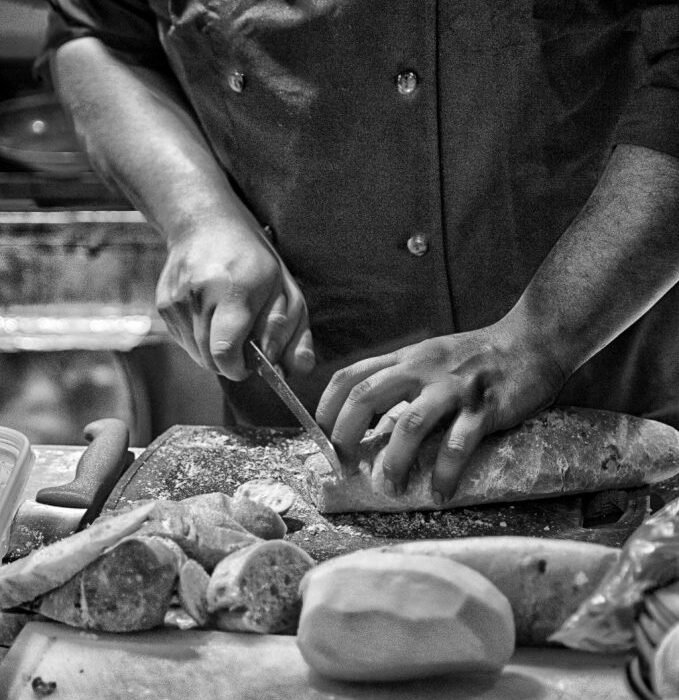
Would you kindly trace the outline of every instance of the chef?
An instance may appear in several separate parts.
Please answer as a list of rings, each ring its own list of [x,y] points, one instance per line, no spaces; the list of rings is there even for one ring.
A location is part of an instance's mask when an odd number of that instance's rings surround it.
[[[99,173],[117,184],[167,240],[168,257],[157,287],[157,305],[174,337],[198,363],[220,375],[235,421],[282,424],[277,406],[248,370],[244,341],[254,336],[327,430],[346,463],[355,461],[358,440],[379,415],[391,416],[393,431],[385,456],[386,492],[403,492],[418,444],[437,426],[445,428],[433,475],[434,499],[441,504],[450,497],[467,460],[485,434],[512,426],[554,402],[627,412],[679,425],[679,7],[676,3],[591,0],[54,0],[47,46],[55,84]]]

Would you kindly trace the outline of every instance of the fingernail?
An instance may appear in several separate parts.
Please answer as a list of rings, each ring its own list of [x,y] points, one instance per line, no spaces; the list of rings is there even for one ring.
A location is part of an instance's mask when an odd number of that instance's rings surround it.
[[[316,362],[315,354],[311,351],[306,349],[295,352],[295,358],[298,370],[303,373],[309,373],[315,368]]]
[[[394,482],[388,479],[385,479],[384,484],[384,490],[386,495],[392,498],[395,498],[397,494],[396,486]]]
[[[438,506],[442,505],[443,501],[444,501],[443,497],[441,493],[437,491],[433,491],[433,499],[434,503]]]

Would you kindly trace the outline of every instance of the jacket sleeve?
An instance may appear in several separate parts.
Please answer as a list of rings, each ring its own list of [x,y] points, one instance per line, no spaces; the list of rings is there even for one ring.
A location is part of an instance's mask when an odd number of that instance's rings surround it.
[[[164,63],[165,59],[158,36],[157,19],[147,0],[49,0],[51,6],[46,37],[43,49],[37,61],[38,66],[45,63],[51,53],[70,40],[83,37],[96,37],[112,49],[123,52],[141,63],[151,64]]]
[[[641,38],[646,58],[647,68],[642,85],[635,91],[618,124],[615,136],[615,143],[625,143],[643,146],[679,157],[679,3],[675,1],[648,3],[640,10]]]

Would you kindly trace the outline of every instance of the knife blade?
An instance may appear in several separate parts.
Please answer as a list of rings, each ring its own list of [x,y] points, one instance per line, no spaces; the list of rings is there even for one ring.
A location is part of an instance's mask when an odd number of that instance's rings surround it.
[[[315,442],[337,476],[342,477],[342,466],[338,456],[331,442],[278,371],[274,367],[262,351],[254,341],[250,339],[249,344],[252,351],[254,369],[266,382],[281,399],[299,421],[311,439]]]

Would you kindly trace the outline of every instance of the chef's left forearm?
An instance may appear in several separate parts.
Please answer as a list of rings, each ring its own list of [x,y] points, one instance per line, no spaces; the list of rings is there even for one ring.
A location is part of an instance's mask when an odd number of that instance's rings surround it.
[[[620,145],[614,151],[598,184],[584,208],[562,236],[538,270],[518,302],[505,319],[515,328],[521,327],[558,362],[564,375],[568,376],[632,324],[679,281],[679,159],[650,149],[629,145]]]

